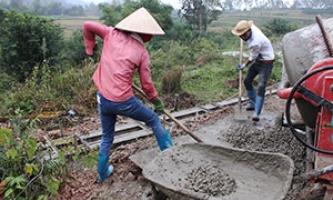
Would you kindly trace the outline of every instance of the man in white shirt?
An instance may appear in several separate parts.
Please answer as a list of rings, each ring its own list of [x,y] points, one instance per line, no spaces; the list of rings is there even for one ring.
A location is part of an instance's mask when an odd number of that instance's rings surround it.
[[[249,98],[249,101],[246,107],[246,110],[255,110],[252,119],[254,121],[260,121],[260,114],[263,106],[266,88],[267,82],[271,74],[272,69],[275,55],[272,45],[270,41],[257,26],[255,26],[251,20],[240,20],[237,24],[232,30],[233,34],[240,37],[242,40],[246,41],[247,45],[250,50],[250,55],[248,59],[245,63],[238,67],[239,71],[253,63],[250,67],[245,76],[243,81]],[[259,74],[259,79],[257,89],[254,88],[253,83],[253,79]]]

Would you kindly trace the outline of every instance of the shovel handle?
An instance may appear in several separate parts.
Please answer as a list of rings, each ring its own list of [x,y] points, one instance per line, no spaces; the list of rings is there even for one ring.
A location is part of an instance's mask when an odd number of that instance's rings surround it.
[[[239,70],[239,100],[238,104],[239,108],[239,111],[241,111],[241,105],[242,89],[242,70]],[[242,65],[242,61],[243,49],[243,41],[244,40],[240,39],[240,50],[239,55],[240,53],[239,58],[239,64]]]
[[[194,134],[179,121],[174,117],[166,110],[164,109],[163,111],[165,115],[166,115],[180,127],[186,132],[194,139],[198,142],[202,142],[203,141]],[[151,102],[143,91],[133,83],[132,86],[132,88],[136,91],[147,100]]]
[[[313,178],[317,178],[318,177],[326,174],[331,173],[333,172],[333,165],[330,165],[326,167],[321,170],[314,170],[300,175],[295,177],[294,179],[297,180],[302,181],[306,181]]]
[[[166,110],[165,109],[163,110],[165,115],[166,115],[180,127],[186,132],[194,139],[198,142],[202,142],[202,140],[195,135],[187,128],[180,122],[174,117]]]

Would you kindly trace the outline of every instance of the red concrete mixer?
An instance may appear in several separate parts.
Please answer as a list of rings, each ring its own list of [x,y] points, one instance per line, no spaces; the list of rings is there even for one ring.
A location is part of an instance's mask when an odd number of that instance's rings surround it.
[[[314,197],[314,191],[308,197],[302,198],[308,200],[333,199],[333,104],[333,53],[331,39],[333,36],[333,29],[326,30],[324,25],[331,28],[333,24],[333,19],[326,20],[324,24],[320,17],[316,15],[317,25],[309,26],[286,35],[283,40],[283,51],[285,68],[289,79],[293,87],[279,90],[278,95],[280,98],[287,99],[285,114],[288,125],[294,136],[304,145],[313,151],[308,152],[313,158],[312,172],[307,169],[309,176],[303,176],[308,180],[316,184],[320,184],[324,190],[322,198]],[[310,139],[304,130],[299,130],[293,123],[290,112],[292,101],[295,101],[306,126],[311,128],[314,134],[310,135]],[[303,43],[293,44],[296,38]],[[292,53],[296,50],[297,53]]]

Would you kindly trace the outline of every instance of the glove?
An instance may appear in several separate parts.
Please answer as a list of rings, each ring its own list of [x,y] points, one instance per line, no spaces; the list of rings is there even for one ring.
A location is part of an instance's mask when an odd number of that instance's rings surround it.
[[[164,105],[162,101],[161,102],[160,98],[158,98],[152,101],[152,102],[154,106],[155,110],[156,111],[160,113],[163,113],[164,111]]]
[[[237,71],[242,70],[244,67],[245,69],[245,63],[243,64],[238,64]]]

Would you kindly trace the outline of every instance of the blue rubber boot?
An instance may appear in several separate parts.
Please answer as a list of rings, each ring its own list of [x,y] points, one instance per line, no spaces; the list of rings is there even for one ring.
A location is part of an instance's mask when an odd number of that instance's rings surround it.
[[[263,106],[264,98],[259,96],[257,96],[256,99],[254,113],[252,119],[254,121],[259,121],[260,119],[260,117],[259,117]]]
[[[248,103],[245,108],[247,110],[254,110],[255,108],[256,92],[256,90],[254,89],[252,90],[247,90],[247,94],[249,99]]]
[[[158,144],[161,151],[165,151],[164,150],[173,146],[173,143],[170,135],[169,130],[165,130],[165,134],[163,136],[157,137],[156,138]]]
[[[99,178],[99,182],[102,182],[109,177],[112,173],[114,169],[114,167],[112,165],[108,166],[109,156],[107,155],[108,156],[103,156],[99,155],[98,160],[98,168]]]

